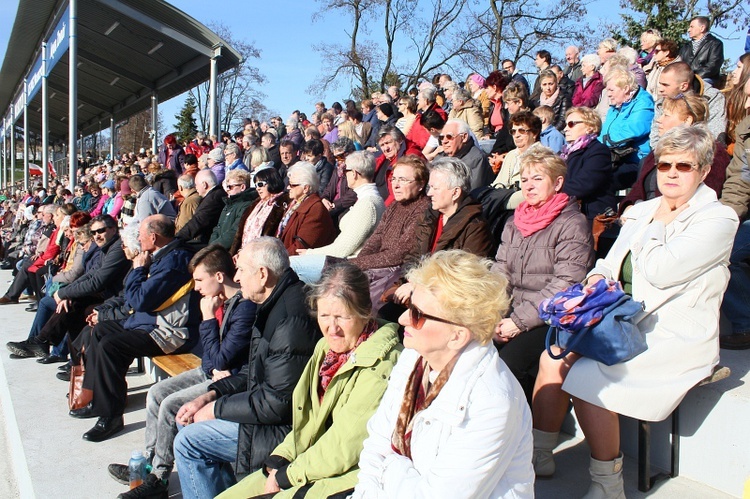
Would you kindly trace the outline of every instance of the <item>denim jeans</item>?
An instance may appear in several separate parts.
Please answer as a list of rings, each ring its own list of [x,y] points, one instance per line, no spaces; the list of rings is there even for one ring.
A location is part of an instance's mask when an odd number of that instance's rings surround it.
[[[55,312],[57,305],[53,297],[45,296],[39,302],[37,311],[34,318],[28,338],[29,339],[38,335],[42,328]]]
[[[205,393],[212,381],[207,378],[201,367],[198,367],[175,376],[162,380],[151,387],[148,391],[146,405],[146,418],[145,441],[147,451],[153,455],[152,467],[155,474],[161,478],[168,478],[174,464],[173,444],[177,429],[175,425],[175,417],[181,406],[186,403]]]
[[[326,255],[320,255],[314,254],[310,255],[307,254],[303,255],[298,255],[290,257],[290,264],[292,268],[298,275],[300,279],[307,284],[315,283],[321,279],[321,275],[326,261]]]
[[[734,334],[750,333],[750,266],[747,261],[750,256],[750,219],[741,224],[736,235],[730,257],[730,279],[728,287],[725,293],[722,305],[722,313],[731,323]]]
[[[229,464],[236,459],[238,444],[239,423],[216,419],[192,424],[181,429],[175,438],[174,445],[175,461],[178,469],[183,499],[197,499],[212,498],[237,482]]]

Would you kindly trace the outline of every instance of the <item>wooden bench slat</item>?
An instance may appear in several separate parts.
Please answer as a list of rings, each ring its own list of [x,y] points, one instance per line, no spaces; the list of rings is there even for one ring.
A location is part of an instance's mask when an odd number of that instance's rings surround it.
[[[187,371],[197,368],[201,365],[201,359],[195,355],[190,353],[174,355],[164,355],[151,357],[152,362],[170,376],[175,376]]]

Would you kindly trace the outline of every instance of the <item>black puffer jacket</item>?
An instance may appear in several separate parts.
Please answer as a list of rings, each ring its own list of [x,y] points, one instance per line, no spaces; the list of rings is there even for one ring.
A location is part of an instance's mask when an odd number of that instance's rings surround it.
[[[291,429],[292,419],[292,393],[320,337],[320,332],[305,304],[304,286],[294,271],[288,269],[280,278],[270,297],[259,306],[250,344],[249,361],[236,376],[225,378],[209,386],[209,390],[215,390],[219,396],[214,409],[215,417],[240,423],[236,472],[238,479],[260,468],[271,453]]]

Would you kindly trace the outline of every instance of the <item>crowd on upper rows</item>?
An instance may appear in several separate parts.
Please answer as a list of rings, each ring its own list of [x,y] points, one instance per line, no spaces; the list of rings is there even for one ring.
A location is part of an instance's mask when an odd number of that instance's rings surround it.
[[[168,134],[158,155],[126,154],[117,160],[84,168],[73,193],[58,185],[54,191],[16,192],[3,202],[3,257],[16,276],[0,303],[18,303],[24,292],[36,298],[27,310],[37,312],[28,339],[7,344],[15,357],[39,357],[42,363],[68,362],[57,377],[69,379],[70,366],[85,363],[84,387],[94,393],[92,403],[70,411],[73,417],[99,417],[84,439],[101,442],[121,431],[127,394],[125,374],[134,357],[201,351],[202,367],[152,386],[147,401],[146,443],[153,470],[145,484],[122,497],[165,496],[169,474],[176,461],[184,497],[245,497],[271,493],[328,497],[392,497],[400,495],[522,497],[533,495],[533,478],[554,473],[552,454],[571,396],[591,449],[591,497],[623,497],[617,413],[653,421],[663,419],[718,361],[718,321],[720,305],[736,333],[721,340],[728,349],[750,347],[750,324],[744,290],[750,288],[745,254],[750,224],[742,223],[750,203],[750,53],[741,56],[725,90],[718,90],[717,43],[703,17],[691,21],[690,42],[681,47],[651,31],[643,34],[641,52],[604,40],[596,53],[580,57],[575,46],[566,49],[567,68],[555,67],[547,51],[537,52],[539,75],[532,89],[510,60],[486,78],[472,73],[460,86],[444,73],[405,96],[395,87],[362,102],[317,106],[310,119],[296,111],[285,121],[277,116],[268,124],[249,119],[241,131],[211,139],[200,133],[184,146]],[[544,353],[547,327],[538,314],[541,301],[578,282],[594,286],[602,279],[616,280],[646,308],[638,323],[650,349],[626,363],[608,367],[571,353],[561,362]],[[595,230],[603,214],[616,221],[603,234]],[[110,474],[123,480],[127,467],[111,465]]]

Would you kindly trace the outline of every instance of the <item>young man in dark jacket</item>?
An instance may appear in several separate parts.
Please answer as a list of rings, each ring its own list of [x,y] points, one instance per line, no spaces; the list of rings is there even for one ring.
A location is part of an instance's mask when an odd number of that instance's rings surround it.
[[[140,224],[139,235],[141,251],[133,260],[133,268],[128,275],[125,284],[125,299],[132,312],[125,321],[102,321],[94,327],[85,352],[86,372],[84,387],[93,390],[94,400],[85,407],[70,412],[71,417],[82,418],[99,417],[95,426],[82,436],[86,440],[97,442],[105,440],[123,429],[123,417],[127,396],[126,372],[133,360],[140,356],[151,356],[189,351],[196,342],[200,315],[198,295],[193,292],[192,274],[187,270],[192,254],[174,234],[174,223],[165,215],[152,215]]]
[[[288,255],[282,243],[276,238],[262,237],[253,241],[239,253],[235,281],[240,283],[243,296],[258,304],[257,315],[252,334],[249,363],[237,375],[225,378],[210,385],[207,392],[182,407],[176,417],[177,424],[188,425],[177,434],[174,445],[175,459],[180,472],[182,494],[185,499],[214,497],[246,475],[260,468],[265,460],[291,429],[292,418],[291,395],[321,334],[305,303],[304,286],[289,265]],[[236,460],[236,477],[225,464]]]
[[[202,366],[161,381],[150,388],[147,397],[146,434],[146,448],[151,457],[153,470],[141,486],[117,496],[122,499],[167,496],[169,476],[174,464],[173,443],[177,430],[175,416],[182,405],[203,394],[212,383],[238,372],[247,361],[251,333],[256,314],[256,304],[243,298],[239,285],[233,281],[235,270],[229,251],[218,245],[211,245],[198,252],[189,263],[196,289],[201,295],[201,313],[200,336],[203,347]],[[126,485],[129,479],[128,465],[112,464],[109,468],[110,476]]]

